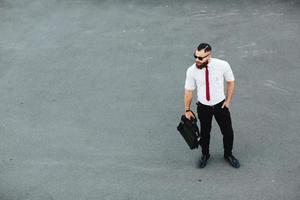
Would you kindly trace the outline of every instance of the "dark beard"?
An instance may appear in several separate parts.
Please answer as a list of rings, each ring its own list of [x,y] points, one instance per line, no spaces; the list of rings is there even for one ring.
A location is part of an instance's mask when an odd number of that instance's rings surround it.
[[[197,65],[195,66],[199,69],[203,69],[201,68],[207,67],[208,63],[208,61],[205,62],[200,65],[195,64]]]

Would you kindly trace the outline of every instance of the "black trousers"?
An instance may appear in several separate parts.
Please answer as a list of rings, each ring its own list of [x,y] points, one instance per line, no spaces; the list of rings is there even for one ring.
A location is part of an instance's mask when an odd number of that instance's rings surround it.
[[[222,108],[223,102],[226,100],[223,100],[223,101],[213,106],[209,106],[201,104],[200,102],[197,102],[197,111],[201,129],[200,134],[201,137],[200,142],[202,149],[202,153],[205,154],[209,154],[210,135],[213,115],[214,116],[220,128],[221,132],[223,136],[223,140],[224,154],[226,155],[230,155],[232,154],[233,142],[234,137],[231,119],[230,113],[228,108],[226,107]]]

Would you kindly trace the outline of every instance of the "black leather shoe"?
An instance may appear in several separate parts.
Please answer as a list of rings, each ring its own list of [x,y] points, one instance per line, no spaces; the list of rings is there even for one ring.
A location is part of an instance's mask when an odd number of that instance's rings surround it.
[[[231,166],[235,168],[239,168],[240,167],[240,163],[239,163],[238,159],[236,159],[233,155],[229,155],[229,156],[224,155],[225,160],[227,160]]]
[[[199,162],[199,168],[204,168],[206,166],[207,162],[210,157],[209,153],[208,155],[203,154],[200,161]]]

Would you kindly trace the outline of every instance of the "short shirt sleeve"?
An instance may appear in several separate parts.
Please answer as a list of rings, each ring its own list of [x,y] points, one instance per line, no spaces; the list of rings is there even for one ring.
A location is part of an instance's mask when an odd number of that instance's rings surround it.
[[[193,78],[191,68],[189,68],[186,73],[185,88],[187,90],[194,90],[196,87],[196,85],[194,77]]]
[[[226,62],[225,65],[225,70],[224,77],[226,81],[234,81],[235,79],[231,68],[229,64]]]

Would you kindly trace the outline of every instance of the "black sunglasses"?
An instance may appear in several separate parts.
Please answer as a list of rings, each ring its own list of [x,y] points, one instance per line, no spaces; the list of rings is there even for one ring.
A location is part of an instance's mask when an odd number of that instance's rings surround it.
[[[209,53],[207,56],[203,57],[197,57],[194,53],[194,58],[197,59],[202,60],[210,55]]]

